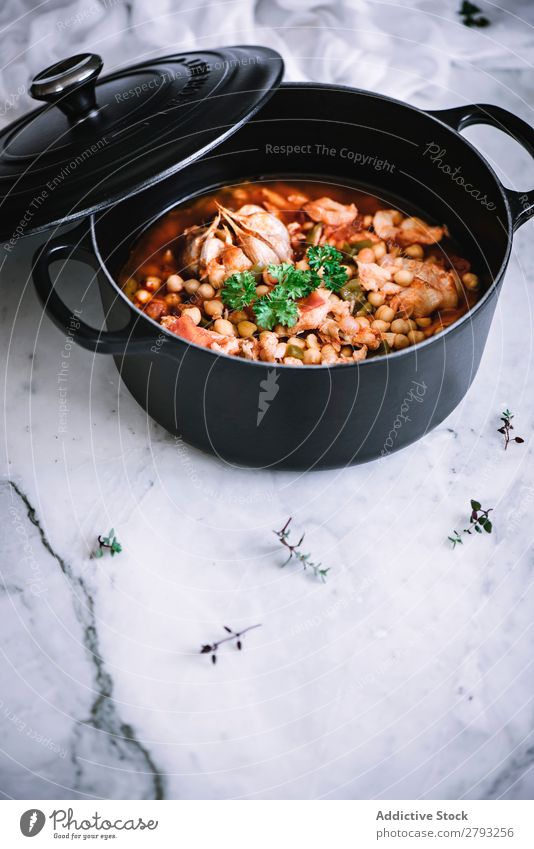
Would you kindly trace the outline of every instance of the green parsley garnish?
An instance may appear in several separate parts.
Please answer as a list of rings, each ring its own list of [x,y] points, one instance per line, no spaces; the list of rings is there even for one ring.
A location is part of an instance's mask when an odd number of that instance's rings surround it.
[[[298,317],[298,309],[296,301],[307,296],[321,285],[337,293],[347,280],[347,273],[341,266],[342,254],[330,245],[310,246],[307,250],[308,269],[298,269],[290,263],[272,264],[267,267],[268,274],[278,283],[267,295],[255,299],[256,279],[251,271],[238,272],[225,281],[221,292],[222,300],[227,307],[236,310],[252,305],[259,327],[271,330],[278,324],[290,327],[297,323]]]
[[[318,283],[310,270],[300,270],[288,263],[283,263],[279,265],[270,265],[267,269],[270,276],[278,281],[277,289],[283,290],[288,296],[294,299],[298,299],[306,296],[317,287]]]
[[[307,255],[308,263],[311,270],[317,274],[322,269],[323,275],[319,282],[324,286],[332,291],[338,291],[341,286],[347,281],[347,275],[345,269],[341,267],[342,255],[337,249],[330,245],[321,245],[308,248]]]
[[[224,304],[228,307],[235,310],[239,310],[251,303],[255,295],[256,279],[253,273],[249,271],[235,273],[225,281],[221,294]]]
[[[298,321],[298,308],[296,303],[292,298],[291,294],[284,290],[283,287],[277,286],[270,293],[258,299],[255,303],[253,309],[260,327],[271,330],[278,324],[286,326],[293,326]]]

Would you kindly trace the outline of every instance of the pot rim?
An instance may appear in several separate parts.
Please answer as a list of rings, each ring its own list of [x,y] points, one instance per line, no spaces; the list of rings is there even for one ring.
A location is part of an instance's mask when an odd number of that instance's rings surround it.
[[[509,262],[513,240],[513,227],[510,203],[505,189],[489,162],[468,139],[434,114],[392,97],[349,86],[326,83],[296,81],[281,83],[279,88],[290,89],[303,88],[322,91],[338,91],[356,94],[399,106],[418,114],[437,124],[471,149],[492,177],[506,213],[506,222],[507,244],[502,262],[490,285],[475,305],[456,321],[438,334],[405,349],[375,356],[353,363],[339,363],[326,366],[321,364],[315,365],[298,366],[254,360],[249,360],[209,349],[177,336],[136,307],[119,286],[110,272],[99,250],[96,232],[98,212],[91,213],[89,217],[92,247],[100,267],[113,287],[129,308],[133,309],[141,318],[150,323],[157,332],[184,345],[201,351],[211,356],[222,357],[250,366],[299,370],[304,367],[306,371],[330,369],[353,369],[403,358],[417,356],[417,352],[457,332],[468,321],[472,321],[477,313],[494,297],[498,295],[497,289]],[[194,193],[173,205],[175,206],[196,195]],[[115,206],[126,201],[120,200]]]

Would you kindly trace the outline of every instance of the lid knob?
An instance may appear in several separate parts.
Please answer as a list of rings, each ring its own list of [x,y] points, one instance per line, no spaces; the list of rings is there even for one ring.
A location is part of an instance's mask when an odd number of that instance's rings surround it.
[[[55,104],[67,117],[72,124],[77,123],[95,112],[96,108],[95,87],[96,80],[103,66],[103,60],[96,54],[87,53],[76,55],[60,61],[42,71],[33,78],[30,90],[31,96],[35,99]]]

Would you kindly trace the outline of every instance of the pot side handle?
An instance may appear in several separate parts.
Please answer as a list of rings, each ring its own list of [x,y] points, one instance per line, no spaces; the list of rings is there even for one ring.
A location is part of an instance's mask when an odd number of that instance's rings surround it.
[[[50,274],[50,263],[61,260],[78,260],[97,269],[97,263],[91,248],[86,244],[87,228],[83,225],[55,239],[49,241],[37,250],[33,258],[33,282],[40,301],[50,319],[64,332],[70,332],[73,336],[74,341],[84,348],[97,353],[120,355],[147,353],[155,342],[155,337],[144,337],[134,332],[139,319],[133,314],[127,326],[119,331],[102,331],[87,324],[64,303],[56,292]],[[73,334],[72,327],[76,328]]]
[[[522,119],[502,107],[489,104],[474,104],[442,110],[434,110],[427,113],[459,132],[470,125],[479,124],[486,124],[501,130],[513,138],[526,149],[530,156],[534,159],[534,129]],[[534,191],[518,192],[502,186],[510,205],[514,231],[534,216]]]

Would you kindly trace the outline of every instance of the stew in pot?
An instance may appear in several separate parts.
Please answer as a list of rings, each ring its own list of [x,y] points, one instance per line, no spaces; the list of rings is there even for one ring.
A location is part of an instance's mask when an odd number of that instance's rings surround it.
[[[177,336],[219,353],[291,366],[347,364],[416,345],[454,322],[473,306],[481,292],[478,277],[454,246],[445,224],[433,225],[419,218],[385,206],[370,194],[321,183],[279,180],[246,183],[221,189],[174,208],[152,225],[138,241],[119,277],[124,292],[140,310]]]

